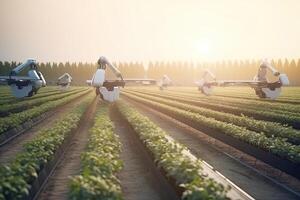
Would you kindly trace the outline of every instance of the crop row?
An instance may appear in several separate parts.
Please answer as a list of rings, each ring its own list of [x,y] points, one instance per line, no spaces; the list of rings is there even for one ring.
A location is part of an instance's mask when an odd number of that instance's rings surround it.
[[[278,110],[282,110],[289,111],[293,112],[295,109],[300,109],[300,107],[294,104],[284,103],[283,103],[279,101],[272,101],[261,99],[252,99],[246,98],[250,95],[249,94],[244,97],[237,97],[233,95],[234,96],[219,95],[215,94],[211,96],[207,96],[202,94],[198,91],[193,91],[187,92],[189,91],[173,90],[169,90],[164,92],[169,93],[180,95],[183,96],[191,97],[199,99],[199,98],[212,101],[215,102],[219,102],[221,101],[226,103],[229,105],[233,104],[235,105],[244,106],[248,106],[250,107],[254,105],[252,104],[257,104],[261,106],[263,107],[261,108],[272,108]],[[154,91],[153,89],[149,89],[148,91]]]
[[[61,90],[55,89],[55,91],[54,89],[44,92],[39,92],[35,95],[31,97],[28,97],[19,99],[14,97],[15,96],[11,96],[5,97],[7,96],[1,96],[0,99],[0,104],[1,106],[8,103],[15,103],[28,101],[39,98],[44,97],[61,93]],[[82,89],[79,87],[77,87],[75,90]],[[73,91],[74,90],[73,88],[69,91]]]
[[[1,99],[4,98],[14,98],[14,97],[11,93],[10,87],[0,87],[1,93],[0,91]],[[40,89],[38,93],[42,94],[50,92],[57,90],[57,88],[53,87],[49,86],[51,87],[45,87]]]
[[[218,94],[213,93],[212,96],[219,98],[227,98],[244,101],[258,101],[261,103],[276,104],[280,103],[281,104],[286,104],[291,106],[295,105],[299,105],[300,101],[298,97],[285,97],[287,98],[281,97],[279,96],[276,100],[264,99],[262,99],[257,96],[253,97],[249,97],[249,95],[241,96],[230,95]]]
[[[196,100],[208,101],[212,103],[225,105],[248,109],[257,110],[257,107],[259,107],[261,111],[270,112],[281,114],[296,115],[300,117],[299,113],[296,111],[300,111],[300,106],[298,105],[283,103],[274,102],[266,101],[258,99],[249,101],[249,100],[233,98],[225,98],[220,96],[216,96],[214,95],[209,97],[207,96],[196,96],[195,94],[191,94],[173,93],[174,96],[188,97],[188,98]]]
[[[128,106],[123,101],[116,103],[121,113],[124,117],[131,125],[141,140],[152,154],[156,162],[166,173],[167,177],[175,180],[177,187],[183,189],[182,199],[227,199],[226,195],[227,195],[228,188],[226,188],[212,179],[207,177],[204,173],[202,167],[202,162],[198,159],[195,160],[190,157],[187,148],[172,139],[161,129],[146,117],[138,113],[135,109]]]
[[[240,98],[252,101],[253,100],[259,100],[255,93],[253,89],[245,87],[232,87],[234,88],[215,87],[213,90],[214,97],[215,96],[223,97],[227,98],[231,98],[240,99]],[[298,102],[299,104],[300,100],[299,87],[295,87],[297,88],[284,88],[281,95],[280,96],[277,100],[276,103],[280,102],[283,103],[289,103],[293,104]],[[178,87],[175,89],[171,88],[168,90],[173,91],[175,91],[187,93],[187,94],[192,93],[197,93],[200,95],[196,88],[186,87],[178,88]],[[268,102],[268,100],[266,99],[261,99],[262,102]]]
[[[10,92],[10,88],[6,86],[1,86],[0,84],[0,94],[6,94]]]
[[[259,100],[259,98],[256,96],[254,90],[253,91],[242,94],[240,94],[238,90],[237,91],[231,92],[218,91],[214,91],[214,94],[217,96],[228,98],[246,99],[251,100]],[[300,100],[299,95],[290,93],[290,94],[284,92],[285,88],[284,87],[283,91],[280,96],[276,99],[276,103],[284,103],[293,104],[300,103]],[[260,99],[263,103],[263,101],[270,101],[267,99]]]
[[[82,102],[70,113],[65,116],[61,119],[56,122],[53,127],[41,131],[38,136],[29,142],[24,145],[24,150],[16,156],[15,160],[14,160],[8,165],[0,166],[0,175],[1,179],[0,184],[0,199],[21,199],[28,195],[32,184],[37,178],[40,172],[42,171],[46,164],[52,160],[56,152],[66,139],[77,126],[83,114],[87,107],[90,103],[92,99],[91,95]]]
[[[120,160],[121,144],[118,136],[114,132],[114,128],[112,123],[109,118],[108,105],[106,104],[102,104],[98,111],[93,126],[90,131],[91,134],[89,140],[86,151],[81,156],[82,170],[80,175],[72,177],[70,187],[70,199],[74,200],[87,199],[104,199],[117,200],[122,199],[121,186],[116,174],[122,169],[123,165],[122,161]]]
[[[29,100],[11,104],[1,105],[0,110],[0,116],[6,116],[10,114],[10,113],[14,113],[22,111],[33,107],[34,106],[38,106],[46,102],[51,101],[57,100],[65,97],[70,96],[77,93],[87,89],[82,89],[84,90],[73,90],[69,92],[61,93],[54,95],[43,97],[42,97],[35,99]]]
[[[230,97],[217,96],[217,95],[210,96],[206,96],[199,93],[199,91],[190,92],[174,91],[164,91],[164,93],[179,95],[183,97],[188,97],[205,100],[212,102],[219,103],[221,102],[226,105],[232,105],[245,108],[245,107],[250,108],[256,108],[259,106],[262,110],[283,111],[287,111],[292,113],[299,112],[300,112],[300,106],[298,105],[291,104],[285,103],[280,103],[277,101],[272,101],[256,99],[250,99],[252,100],[247,99]],[[154,91],[150,89],[149,89],[148,91]]]
[[[179,116],[192,122],[200,126],[208,128],[230,136],[264,150],[280,157],[291,161],[295,163],[300,163],[300,146],[288,143],[285,139],[277,137],[267,137],[266,135],[249,130],[244,127],[237,126],[231,123],[219,121],[213,118],[204,116],[196,113],[191,112],[186,109],[180,109],[173,106],[170,106],[133,95],[127,94],[123,94],[132,99],[137,101],[163,112],[171,113],[173,115]]]
[[[89,90],[78,93],[74,94],[75,95],[65,97],[61,99],[54,101],[47,102],[37,107],[32,108],[19,113],[15,113],[10,115],[6,117],[0,118],[0,134],[4,133],[6,131],[11,129],[16,128],[24,123],[24,122],[29,121],[34,118],[52,109],[61,105],[63,105],[68,102],[81,96],[90,92],[90,90]]]
[[[188,110],[191,112],[199,114],[208,117],[213,118],[219,121],[223,121],[229,123],[231,123],[238,126],[245,127],[250,130],[255,131],[259,133],[264,134],[268,137],[276,137],[287,138],[288,142],[299,145],[300,143],[300,131],[296,130],[291,127],[285,127],[278,123],[266,121],[258,120],[244,116],[239,116],[227,113],[212,110],[202,107],[195,106],[183,103],[175,99],[174,100],[166,100],[165,98],[155,97],[151,96],[153,95],[148,95],[136,93],[131,93],[137,96],[144,98],[161,103],[178,108]]]
[[[190,104],[197,106],[208,108],[214,110],[227,112],[233,114],[240,115],[244,115],[258,119],[260,119],[268,121],[273,121],[278,122],[284,125],[288,124],[293,126],[297,126],[297,124],[300,124],[300,117],[298,116],[287,114],[288,113],[283,114],[272,112],[271,110],[267,111],[255,108],[256,109],[251,109],[240,107],[225,105],[227,103],[215,103],[211,101],[207,100],[208,101],[199,99],[195,100],[187,97],[177,96],[178,95],[161,94],[146,92],[138,91],[139,93],[148,94],[154,96],[163,97],[163,98],[182,102]]]

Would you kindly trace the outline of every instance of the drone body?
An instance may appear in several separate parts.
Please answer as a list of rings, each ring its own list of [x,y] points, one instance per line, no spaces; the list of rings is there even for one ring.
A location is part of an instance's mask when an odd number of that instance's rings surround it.
[[[72,81],[72,78],[70,74],[66,73],[63,74],[63,75],[58,78],[57,84],[60,88],[61,90],[65,90],[69,89],[70,85]]]
[[[27,61],[21,64],[15,68],[10,72],[9,76],[0,76],[0,82],[3,82],[7,84],[11,89],[12,94],[17,98],[30,97],[36,94],[41,87],[45,87],[46,86],[46,82],[41,72],[37,70],[37,65],[36,61],[32,59],[28,59]],[[29,69],[26,76],[18,76],[21,72]]]
[[[96,95],[98,95],[104,100],[109,102],[113,102],[119,99],[120,87],[120,86],[124,87],[125,83],[123,79],[120,71],[114,66],[104,57],[100,57],[98,61],[98,65],[99,65],[97,70],[93,76],[92,80],[87,80],[87,83],[94,87],[96,91]],[[116,77],[122,79],[120,80],[106,80],[105,77],[105,71],[108,66],[113,72],[116,76]]]
[[[171,80],[167,75],[163,75],[162,79],[158,81],[158,85],[160,90],[164,90],[166,88],[171,85],[172,81]]]

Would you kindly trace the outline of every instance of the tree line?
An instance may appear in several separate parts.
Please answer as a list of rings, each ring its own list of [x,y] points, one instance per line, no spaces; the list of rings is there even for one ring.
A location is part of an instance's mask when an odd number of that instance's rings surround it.
[[[204,70],[205,69],[209,69],[216,75],[217,79],[244,80],[252,79],[257,72],[261,61],[252,59],[254,60],[232,60],[217,62],[197,62],[199,63],[182,61],[162,62],[149,62],[148,66],[144,66],[144,63],[134,62],[124,62],[112,63],[119,68],[124,78],[147,78],[160,79],[165,74],[169,76],[176,85],[192,85],[194,81],[200,79]],[[79,85],[85,84],[86,80],[91,79],[97,67],[97,63],[85,63],[81,62],[77,63],[72,63],[68,62],[62,63],[52,63],[48,62],[46,63],[39,63],[39,69],[43,74],[48,83],[55,83],[58,77],[67,71],[73,78],[74,84]],[[280,73],[286,73],[290,79],[291,85],[295,85],[300,86],[300,59],[297,60],[280,59],[270,61]],[[18,65],[20,63],[12,62],[0,62],[0,75],[8,75],[11,69]],[[108,69],[106,75],[107,79],[114,79],[113,73]],[[269,73],[269,79],[273,80],[271,73]]]

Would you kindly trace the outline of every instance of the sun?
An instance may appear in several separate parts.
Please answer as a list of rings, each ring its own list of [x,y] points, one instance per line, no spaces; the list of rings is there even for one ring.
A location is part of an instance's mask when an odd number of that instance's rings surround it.
[[[197,53],[201,57],[209,57],[211,54],[211,44],[210,40],[206,39],[204,39],[196,41],[195,46]]]

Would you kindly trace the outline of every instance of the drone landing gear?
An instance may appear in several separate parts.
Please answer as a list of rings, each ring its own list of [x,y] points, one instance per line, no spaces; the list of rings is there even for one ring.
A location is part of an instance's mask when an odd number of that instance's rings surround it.
[[[254,88],[256,95],[261,98],[274,99],[275,99],[279,96],[281,92],[281,88]]]
[[[70,83],[63,83],[65,84],[60,84],[59,87],[61,91],[64,91],[69,89],[70,87]]]
[[[168,85],[167,84],[163,84],[159,86],[159,88],[161,91],[167,88]]]
[[[10,87],[13,95],[18,98],[29,97],[33,96],[36,93],[34,88],[32,84],[28,84],[27,86],[20,86],[19,84],[19,86],[15,84],[11,84]]]
[[[106,87],[99,87],[97,88],[96,89],[96,95],[99,95],[101,99],[109,102],[113,102],[119,99],[120,88],[118,87],[111,88],[107,89]]]
[[[202,79],[201,80],[196,82],[196,83],[198,86],[198,90],[202,92],[204,94],[208,96],[212,94],[213,89],[212,85],[205,83],[205,81],[206,80]]]
[[[205,86],[207,85],[197,88],[201,91],[201,92],[207,96],[210,96],[212,94],[212,90],[213,90],[212,86]]]

